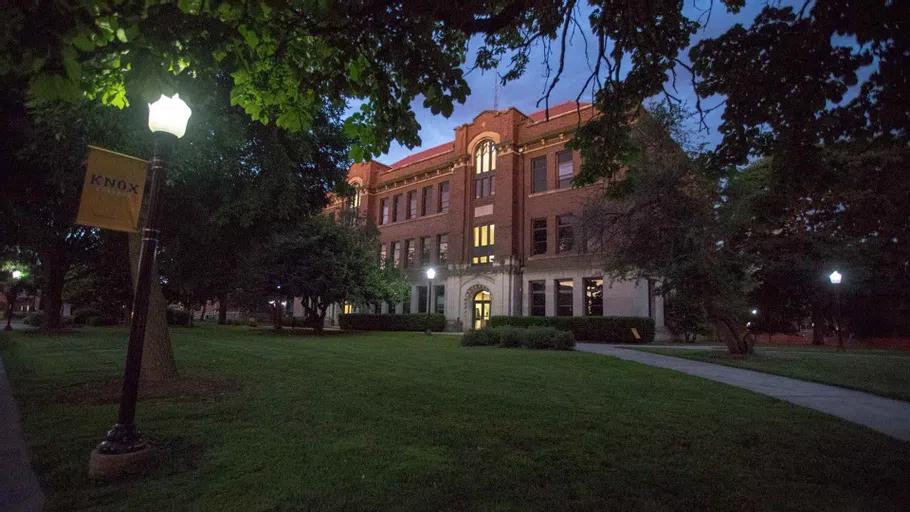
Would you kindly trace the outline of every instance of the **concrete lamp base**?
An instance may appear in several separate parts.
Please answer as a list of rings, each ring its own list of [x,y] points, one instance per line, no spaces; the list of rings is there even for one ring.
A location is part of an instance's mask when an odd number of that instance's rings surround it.
[[[95,449],[91,452],[89,464],[89,478],[107,480],[144,472],[154,463],[155,455],[153,448],[146,446],[138,450],[120,454],[104,454]]]

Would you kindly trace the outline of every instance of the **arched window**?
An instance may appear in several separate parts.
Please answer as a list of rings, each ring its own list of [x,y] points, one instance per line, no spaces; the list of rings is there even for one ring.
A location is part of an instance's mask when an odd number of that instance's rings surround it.
[[[481,198],[490,196],[495,193],[495,176],[497,157],[497,151],[495,143],[491,140],[485,140],[476,146],[474,158],[475,178],[475,198]]]
[[[491,312],[491,294],[485,290],[481,290],[473,297],[473,306],[472,323],[474,329],[480,329],[486,326],[489,321]]]

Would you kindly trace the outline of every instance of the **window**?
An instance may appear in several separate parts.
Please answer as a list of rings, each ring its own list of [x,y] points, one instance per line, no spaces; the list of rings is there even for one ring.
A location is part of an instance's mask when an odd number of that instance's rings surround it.
[[[572,186],[573,170],[573,156],[571,151],[564,151],[557,154],[558,166],[558,188],[568,188]]]
[[[532,242],[531,255],[545,254],[547,251],[547,223],[546,219],[532,219]]]
[[[433,213],[432,210],[433,206],[433,187],[429,186],[422,189],[422,203],[421,216],[426,216]]]
[[[400,268],[401,264],[401,242],[391,242],[391,250],[392,254],[393,264],[395,268]]]
[[[350,314],[354,313],[354,306],[348,302],[344,302],[343,305],[343,313],[346,314]]]
[[[529,294],[530,316],[546,316],[546,302],[545,281],[529,281]]]
[[[603,279],[599,278],[590,278],[584,280],[585,299],[585,305],[584,314],[587,316],[603,316]]]
[[[415,239],[405,240],[405,267],[413,267],[415,264],[416,254]]]
[[[472,264],[483,264],[492,263],[494,259],[493,250],[494,252],[495,225],[476,226],[473,229],[474,245],[473,243],[474,250]]]
[[[428,290],[427,286],[417,286],[418,302],[418,313],[428,313]]]
[[[389,202],[387,198],[380,201],[380,225],[384,225],[389,223]]]
[[[437,236],[437,255],[436,260],[437,264],[445,264],[447,261],[447,234],[442,234]]]
[[[393,197],[392,222],[396,222],[404,218],[403,213],[403,203],[401,195],[397,195]]]
[[[386,262],[388,258],[387,252],[387,248],[384,244],[380,248],[380,268],[385,268]]]
[[[437,285],[433,287],[435,291],[435,296],[433,302],[434,313],[445,314],[445,285]]]
[[[430,264],[431,238],[429,237],[422,237],[420,240],[421,246],[420,261],[422,266],[426,266]]]
[[[487,140],[480,143],[475,150],[475,198],[481,198],[490,196],[495,194],[495,177],[497,154],[496,146],[492,140]]]
[[[417,190],[407,192],[407,205],[406,218],[409,219],[416,218],[418,209],[417,194]]]
[[[547,190],[547,156],[532,159],[532,193],[543,192]]]
[[[439,196],[439,206],[438,210],[440,213],[448,211],[449,207],[449,193],[450,189],[449,182],[442,182],[439,187],[440,191]]]
[[[410,291],[409,289],[408,295],[404,302],[402,304],[402,313],[405,314],[409,314],[411,311],[411,298]]]
[[[573,280],[570,279],[566,280],[556,280],[556,316],[573,316],[573,297],[574,285]]]
[[[557,216],[557,235],[558,239],[557,248],[557,252],[559,253],[571,251],[573,247],[574,235],[573,225],[572,227],[569,217],[565,216]]]

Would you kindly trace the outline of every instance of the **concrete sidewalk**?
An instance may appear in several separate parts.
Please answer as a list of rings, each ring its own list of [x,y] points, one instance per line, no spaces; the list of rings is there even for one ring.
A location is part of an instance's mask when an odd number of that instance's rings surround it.
[[[673,370],[742,388],[813,409],[859,424],[903,441],[910,441],[910,403],[886,398],[854,390],[814,383],[748,370],[633,350],[602,344],[578,343],[575,350],[612,356],[644,364]]]
[[[21,433],[18,412],[1,359],[0,361],[0,510],[7,512],[25,512],[40,511],[44,502],[44,497],[35,474],[32,470]]]

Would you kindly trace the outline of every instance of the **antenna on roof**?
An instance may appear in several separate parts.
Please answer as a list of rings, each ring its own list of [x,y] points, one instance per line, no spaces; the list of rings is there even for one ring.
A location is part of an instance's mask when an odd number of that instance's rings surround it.
[[[500,82],[498,72],[498,67],[497,70],[494,70],[494,89],[493,110],[498,111],[498,100],[500,88]]]

